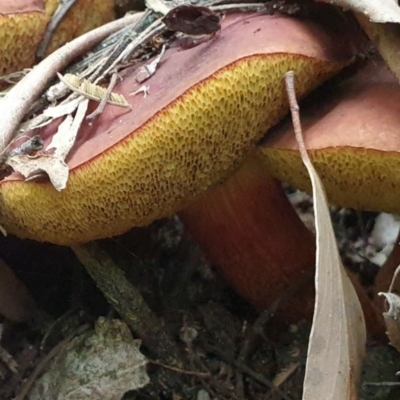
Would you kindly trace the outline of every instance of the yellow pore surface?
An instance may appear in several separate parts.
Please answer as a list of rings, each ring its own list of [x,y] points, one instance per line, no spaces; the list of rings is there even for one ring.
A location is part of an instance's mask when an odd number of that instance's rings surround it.
[[[373,211],[379,211],[400,214],[399,192],[400,180],[400,152],[345,146],[313,150],[309,150],[310,157],[324,185],[329,202],[338,206]],[[293,184],[300,189],[311,193],[311,186],[308,175],[297,150],[267,148],[263,148],[264,159],[272,174],[279,179]]]
[[[208,78],[196,84],[157,113],[132,134],[95,158],[72,169],[67,188],[59,193],[48,183],[5,181],[0,185],[0,222],[11,234],[59,244],[69,245],[120,234],[135,226],[144,226],[155,220],[177,212],[212,185],[226,178],[239,164],[268,128],[284,116],[288,110],[288,102],[282,77],[287,70],[294,70],[297,80],[296,90],[299,97],[311,90],[340,69],[342,65],[301,56],[280,53],[245,57],[217,71]]]
[[[40,42],[43,37],[47,25],[58,6],[60,0],[45,0],[45,8],[43,12],[35,11],[4,15],[0,13],[0,77],[29,67],[34,66],[36,51]],[[57,30],[50,43],[49,51],[53,51],[62,45],[85,32],[112,20],[114,16],[114,0],[77,0],[69,11]]]

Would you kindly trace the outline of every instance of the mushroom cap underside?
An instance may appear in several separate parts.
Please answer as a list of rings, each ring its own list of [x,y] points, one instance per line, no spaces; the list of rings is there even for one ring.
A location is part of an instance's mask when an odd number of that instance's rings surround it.
[[[172,48],[167,50],[157,71],[145,84],[149,87],[149,96],[129,95],[140,87],[135,78],[135,68],[129,68],[122,73],[123,82],[113,90],[124,95],[132,107],[132,111],[108,105],[100,117],[91,124],[85,122],[80,131],[78,139],[67,160],[71,172],[67,188],[59,193],[47,182],[24,182],[15,174],[0,183],[0,223],[11,233],[24,237],[61,244],[75,244],[122,233],[135,226],[144,226],[155,220],[177,212],[212,185],[224,179],[235,169],[268,128],[273,125],[287,113],[288,107],[283,80],[284,73],[289,70],[295,70],[298,95],[302,96],[338,71],[352,59],[350,40],[342,35],[332,35],[313,23],[280,16],[239,14],[226,17],[223,21],[223,28],[214,38],[191,49]],[[48,144],[57,127],[53,124],[40,131],[42,136]]]
[[[355,75],[335,85],[322,87],[310,96],[301,108],[301,118],[306,147],[317,171],[323,182],[329,201],[336,205],[364,210],[400,213],[400,204],[399,200],[400,184],[400,87],[396,79],[385,66],[371,63]],[[272,174],[280,180],[289,182],[304,190],[310,191],[311,187],[307,173],[302,163],[290,120],[278,125],[264,141],[261,149],[264,160]]]

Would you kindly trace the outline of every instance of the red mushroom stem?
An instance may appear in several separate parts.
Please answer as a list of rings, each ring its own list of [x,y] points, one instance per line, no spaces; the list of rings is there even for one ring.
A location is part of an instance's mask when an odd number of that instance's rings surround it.
[[[213,261],[222,274],[242,296],[259,309],[268,307],[295,286],[298,282],[310,277],[307,285],[297,292],[294,297],[295,301],[284,302],[281,306],[293,316],[311,316],[313,307],[312,273],[314,268],[315,250],[315,240],[313,234],[307,229],[294,210],[278,181],[269,177],[265,168],[259,160],[257,153],[253,153],[237,172],[225,182],[211,189],[179,214],[192,238],[198,243],[208,258]],[[288,314],[282,310],[284,315]]]
[[[212,188],[179,213],[189,234],[199,244],[207,258],[212,261],[217,269],[239,294],[258,309],[269,309],[276,312],[278,318],[290,321],[298,321],[303,318],[311,319],[314,306],[315,237],[302,222],[285,194],[280,182],[270,176],[257,150],[242,164],[241,168],[226,181]],[[356,276],[347,271],[361,302],[369,334],[381,341],[384,336],[384,327],[382,318]],[[278,309],[275,306],[279,300]]]

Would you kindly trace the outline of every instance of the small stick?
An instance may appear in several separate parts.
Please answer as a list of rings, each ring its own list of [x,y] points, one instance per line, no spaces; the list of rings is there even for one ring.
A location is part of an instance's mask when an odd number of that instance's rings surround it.
[[[36,55],[37,60],[43,59],[50,43],[53,34],[60,24],[67,13],[70,9],[76,2],[76,0],[64,0],[60,2],[58,7],[52,17],[50,22],[47,27],[43,38],[38,48]]]
[[[91,114],[86,117],[87,120],[92,120],[94,119],[102,113],[105,107],[114,88],[117,82],[118,74],[117,72],[114,72],[111,77],[110,82],[107,88],[102,97],[100,102],[97,107]]]
[[[155,360],[147,359],[148,363],[159,366],[164,368],[181,374],[194,376],[199,377],[207,378],[212,376],[210,372],[202,372],[192,371],[186,370],[159,362]]]
[[[294,71],[288,71],[284,76],[287,93],[291,111],[294,130],[295,136],[297,141],[299,145],[299,151],[302,157],[304,163],[308,169],[308,165],[312,165],[310,158],[306,150],[306,148],[302,134],[301,124],[299,111],[300,109],[297,100],[295,91],[294,80]]]
[[[103,72],[103,77],[107,74],[112,70],[117,67],[118,64],[122,61],[126,61],[133,52],[138,49],[141,45],[157,35],[167,28],[166,27],[159,18],[150,25],[135,39],[125,48],[108,68]]]
[[[14,359],[11,354],[6,351],[1,345],[0,348],[0,358],[7,366],[11,371],[12,373],[17,374],[18,372],[18,365],[17,363]]]
[[[395,286],[399,278],[400,270],[400,264],[396,269],[393,275],[393,277],[390,286],[388,290],[389,293],[392,293]]]
[[[5,97],[0,100],[0,108],[2,111],[2,120],[0,132],[0,155],[12,139],[19,125],[28,111],[31,105],[38,97],[47,85],[48,81],[54,77],[56,73],[64,68],[74,59],[90,49],[96,44],[114,32],[130,24],[135,22],[141,17],[142,13],[137,13],[109,23],[91,31],[77,38],[63,46],[41,62],[28,74],[9,91]]]

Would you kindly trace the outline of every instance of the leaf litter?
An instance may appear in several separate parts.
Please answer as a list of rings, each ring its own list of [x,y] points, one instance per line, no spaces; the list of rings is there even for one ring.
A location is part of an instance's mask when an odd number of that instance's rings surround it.
[[[57,132],[53,137],[51,142],[47,147],[45,151],[32,156],[23,154],[18,154],[10,157],[6,160],[6,164],[12,167],[14,171],[20,173],[27,179],[31,179],[46,173],[55,189],[59,191],[65,189],[68,179],[69,173],[69,169],[65,159],[69,152],[75,142],[80,127],[85,117],[89,101],[88,99],[84,99],[79,103],[75,118],[70,113],[59,126]]]
[[[140,340],[134,340],[128,327],[120,320],[111,320],[101,317],[95,323],[94,330],[82,333],[64,341],[57,348],[58,352],[53,352],[52,359],[48,359],[47,372],[35,382],[27,382],[33,386],[29,390],[29,395],[25,389],[16,399],[21,400],[28,394],[27,398],[31,400],[48,399],[58,399],[83,400],[89,398],[95,400],[121,400],[126,392],[139,389],[145,386],[150,382],[146,371],[147,359],[139,352]]]

